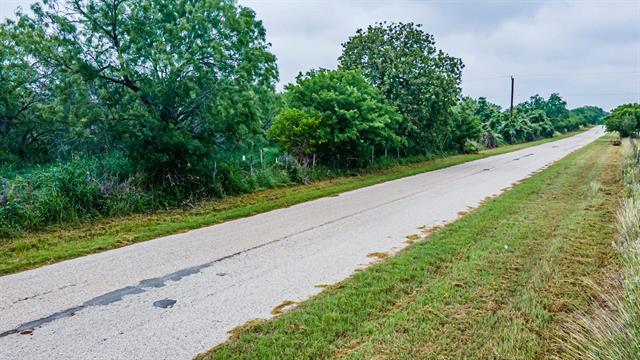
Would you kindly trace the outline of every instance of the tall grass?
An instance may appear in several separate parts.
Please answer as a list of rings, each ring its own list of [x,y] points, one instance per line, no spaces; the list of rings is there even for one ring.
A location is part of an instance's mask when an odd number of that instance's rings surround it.
[[[253,192],[275,187],[312,182],[342,176],[362,174],[402,164],[422,162],[435,156],[424,156],[407,158],[381,157],[365,169],[339,169],[322,166],[302,167],[290,156],[265,153],[263,159],[258,155],[229,157],[217,163],[189,188],[177,186],[159,189],[147,186],[141,177],[137,176],[127,160],[117,153],[100,159],[94,158],[76,158],[51,164],[20,168],[10,167],[0,167],[0,178],[5,180],[6,188],[0,183],[0,238],[14,236],[25,230],[32,230],[55,224],[71,223],[91,219],[124,215],[191,206],[199,200]]]
[[[0,187],[0,239],[18,235],[26,230],[35,230],[49,225],[83,221],[97,218],[119,216],[192,206],[199,200],[216,198],[258,191],[271,188],[296,184],[305,184],[317,181],[347,176],[365,175],[400,165],[418,164],[430,160],[444,157],[455,153],[426,154],[415,156],[403,156],[392,152],[381,154],[363,168],[331,167],[318,165],[300,166],[295,159],[276,148],[267,148],[260,151],[231,151],[203,168],[203,173],[189,183],[156,189],[137,174],[125,156],[115,153],[99,158],[78,157],[46,165],[24,166],[17,164],[0,164],[0,178],[7,181],[7,199],[3,201]],[[574,135],[568,132],[562,137]]]
[[[626,152],[624,170],[625,195],[617,215],[617,223],[618,235],[614,244],[620,255],[622,268],[611,274],[604,285],[589,284],[597,295],[593,307],[574,314],[567,322],[562,342],[566,351],[565,359],[586,359],[593,360],[608,359],[617,360],[640,359],[640,151],[636,142],[632,139]]]

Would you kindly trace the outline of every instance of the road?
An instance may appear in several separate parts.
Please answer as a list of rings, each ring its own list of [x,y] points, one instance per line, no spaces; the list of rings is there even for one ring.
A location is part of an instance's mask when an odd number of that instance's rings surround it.
[[[597,127],[586,132],[566,139],[389,182],[257,215],[63,262],[16,274],[0,277],[0,359],[188,359],[224,341],[231,329],[254,318],[270,318],[272,309],[286,300],[301,301],[321,291],[316,285],[336,283],[375,260],[368,253],[396,251],[405,246],[406,236],[419,233],[418,227],[437,225],[455,220],[460,212],[479,205],[485,197],[498,194],[506,188],[603,135],[603,128]]]

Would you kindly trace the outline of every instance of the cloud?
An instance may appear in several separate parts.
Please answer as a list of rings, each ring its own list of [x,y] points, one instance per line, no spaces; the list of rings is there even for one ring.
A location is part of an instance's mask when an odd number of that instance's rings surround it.
[[[396,1],[374,0],[238,0],[241,4],[253,8],[267,29],[267,36],[277,57],[281,76],[279,87],[294,80],[298,72],[320,67],[336,68],[342,45],[356,30],[381,21],[398,21],[421,23],[425,31],[434,35],[438,46],[451,55],[462,58],[466,66],[463,77],[463,92],[473,97],[484,96],[504,106],[508,103],[511,73],[516,77],[516,100],[521,101],[536,93],[547,96],[552,92],[560,92],[571,106],[593,104],[608,109],[625,102],[640,101],[640,1],[431,1],[409,0]],[[16,6],[27,8],[31,0],[0,0],[0,18],[11,16]]]
[[[315,67],[335,67],[341,51],[341,44],[359,28],[381,21],[399,21],[421,23],[425,31],[435,35],[438,46],[450,54],[462,58],[466,66],[463,79],[464,94],[476,97],[484,96],[504,106],[509,102],[510,74],[516,75],[516,100],[521,101],[536,93],[546,96],[553,92],[560,92],[572,106],[595,104],[608,109],[622,102],[640,101],[640,1],[580,2],[564,2],[443,1],[322,1],[240,0],[241,3],[254,9],[267,28],[267,33],[279,62],[282,84],[293,81],[297,73]]]

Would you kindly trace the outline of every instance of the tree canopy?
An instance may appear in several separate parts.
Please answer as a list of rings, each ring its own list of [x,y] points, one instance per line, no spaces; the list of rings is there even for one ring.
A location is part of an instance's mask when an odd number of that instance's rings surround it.
[[[272,133],[276,139],[286,135],[288,126],[297,127],[304,123],[311,124],[310,118],[319,117],[319,125],[305,126],[305,132],[311,128],[314,134],[306,137],[314,140],[307,142],[317,144],[315,151],[323,163],[341,167],[352,166],[363,166],[371,159],[371,155],[386,148],[394,148],[402,145],[403,141],[395,131],[401,119],[395,108],[386,101],[365,79],[357,70],[337,70],[333,71],[321,69],[310,71],[297,77],[295,84],[290,84],[285,87],[285,107],[300,110],[295,113],[288,111],[276,120],[275,128]],[[294,136],[290,136],[284,142],[285,146],[290,147],[290,142]]]
[[[610,114],[605,117],[605,124],[607,131],[617,131],[622,137],[637,136],[640,131],[640,103],[630,103],[618,106]]]
[[[379,23],[364,30],[360,28],[343,46],[343,52],[339,59],[341,69],[355,69],[361,71],[369,83],[378,88],[382,95],[395,105],[404,118],[399,128],[399,134],[407,139],[409,153],[427,153],[445,150],[447,146],[447,132],[452,115],[450,109],[458,102],[463,64],[461,59],[450,56],[436,48],[434,37],[421,29],[421,25],[410,23]]]
[[[73,86],[80,89],[98,109],[90,115],[108,124],[134,164],[153,182],[167,185],[198,176],[198,164],[209,161],[217,148],[236,145],[241,139],[250,142],[252,137],[261,136],[263,119],[269,111],[268,98],[273,92],[277,74],[275,59],[265,39],[265,30],[252,11],[229,0],[119,0],[111,1],[85,0],[71,0],[66,2],[48,1],[33,6],[34,16],[23,15],[12,27],[14,40],[42,69],[34,78],[60,73],[60,83],[48,78],[48,90],[56,86],[64,86],[65,79],[74,79]]]

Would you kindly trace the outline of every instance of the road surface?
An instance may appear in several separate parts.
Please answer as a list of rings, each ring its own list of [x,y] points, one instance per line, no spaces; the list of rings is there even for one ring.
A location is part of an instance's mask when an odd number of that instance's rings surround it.
[[[478,205],[485,197],[493,195],[603,135],[603,128],[597,127],[583,133],[566,139],[389,182],[245,218],[71,260],[16,274],[0,277],[0,359],[188,359],[224,341],[231,329],[254,318],[270,318],[272,309],[286,300],[301,301],[321,291],[316,285],[336,283],[374,260],[366,255],[375,252],[396,251],[405,246],[406,236],[419,233],[418,227],[437,225],[455,220],[459,212]]]

